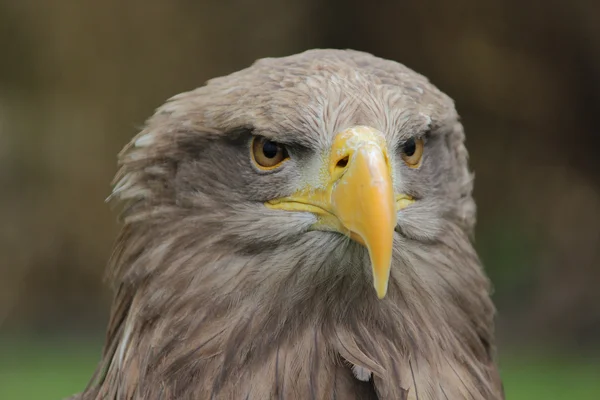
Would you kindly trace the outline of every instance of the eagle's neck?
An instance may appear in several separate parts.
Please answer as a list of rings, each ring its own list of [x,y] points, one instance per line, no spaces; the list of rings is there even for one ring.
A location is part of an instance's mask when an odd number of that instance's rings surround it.
[[[324,257],[296,243],[287,251],[239,254],[223,252],[216,256],[201,252],[181,260],[174,249],[163,248],[161,263],[144,276],[131,275],[132,269],[122,269],[120,289],[116,295],[104,362],[105,371],[100,373],[97,389],[104,387],[102,382],[114,382],[122,390],[170,390],[173,395],[182,394],[204,397],[216,393],[231,399],[243,394],[236,389],[258,379],[264,387],[256,392],[267,398],[287,385],[297,391],[304,386],[328,396],[334,376],[349,384],[354,380],[350,365],[358,365],[373,373],[375,386],[367,389],[355,382],[356,390],[375,391],[395,399],[420,391],[420,398],[494,398],[495,378],[490,370],[493,308],[488,297],[487,283],[471,248],[463,255],[449,250],[458,248],[455,243],[439,242],[423,246],[410,246],[414,251],[395,254],[388,296],[383,300],[377,299],[368,276],[368,258],[363,248],[350,242],[339,239],[338,250]],[[152,262],[158,255],[151,251],[136,258],[134,262]],[[449,240],[469,240],[457,234]]]

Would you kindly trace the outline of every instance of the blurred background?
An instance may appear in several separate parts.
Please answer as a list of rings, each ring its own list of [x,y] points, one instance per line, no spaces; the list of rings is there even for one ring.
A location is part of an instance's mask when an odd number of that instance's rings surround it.
[[[103,282],[103,273],[118,226],[115,215],[105,203],[116,168],[116,155],[160,104],[173,95],[202,85],[208,79],[246,67],[259,57],[290,55],[310,48],[354,48],[399,61],[423,74],[454,99],[465,126],[472,167],[476,173],[475,195],[479,211],[476,245],[495,286],[501,366],[508,399],[600,399],[600,131],[600,2],[591,0],[501,1],[454,0],[448,1],[197,0],[154,1],[0,0],[0,399],[60,399],[83,388],[98,362],[111,297]]]

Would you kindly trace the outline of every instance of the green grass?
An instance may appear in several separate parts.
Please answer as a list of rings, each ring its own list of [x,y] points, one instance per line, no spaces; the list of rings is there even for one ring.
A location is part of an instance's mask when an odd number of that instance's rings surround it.
[[[600,359],[591,357],[585,358],[580,357],[576,358],[563,355],[534,353],[525,353],[517,354],[511,351],[510,355],[501,356],[500,363],[501,373],[504,383],[507,400],[595,400],[600,400]]]
[[[0,341],[0,400],[13,400],[61,399],[82,390],[90,377],[99,359],[101,347],[97,342],[92,344],[77,342],[66,343],[61,341],[47,343],[39,341],[5,341]]]
[[[13,400],[62,399],[83,389],[96,366],[100,350],[99,343],[69,342],[12,341],[4,340],[0,342],[0,400]],[[554,355],[538,356],[512,352],[501,358],[501,371],[508,400],[600,400],[600,360],[566,358]]]

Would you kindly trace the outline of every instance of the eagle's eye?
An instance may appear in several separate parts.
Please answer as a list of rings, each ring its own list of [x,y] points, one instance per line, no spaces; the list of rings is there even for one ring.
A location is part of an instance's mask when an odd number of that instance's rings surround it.
[[[278,167],[289,158],[289,156],[284,146],[261,136],[255,136],[252,138],[251,149],[252,159],[256,166],[262,170],[271,170]]]
[[[401,154],[402,158],[407,165],[412,168],[417,168],[420,166],[423,152],[423,139],[419,138],[418,139],[410,138],[402,145],[401,150]]]

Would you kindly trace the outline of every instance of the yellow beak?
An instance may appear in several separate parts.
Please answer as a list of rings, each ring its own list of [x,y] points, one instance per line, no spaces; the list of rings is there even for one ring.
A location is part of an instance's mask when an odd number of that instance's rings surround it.
[[[392,180],[392,172],[385,139],[381,132],[369,127],[357,126],[339,133],[336,137],[329,153],[327,166],[323,168],[323,182],[317,187],[309,187],[289,197],[268,201],[267,206],[271,208],[293,211],[307,211],[315,214],[319,217],[314,229],[338,231],[349,236],[366,247],[369,253],[372,269],[374,286],[379,299],[386,296],[390,272],[393,244],[393,235],[396,224],[396,211],[412,202],[412,198],[402,195],[395,197]]]

